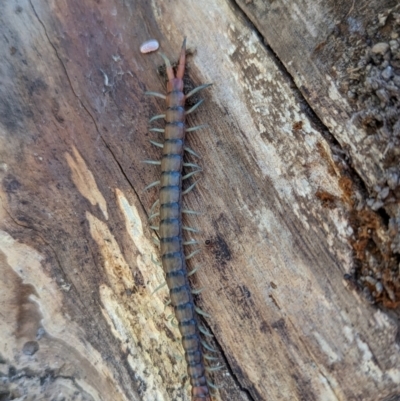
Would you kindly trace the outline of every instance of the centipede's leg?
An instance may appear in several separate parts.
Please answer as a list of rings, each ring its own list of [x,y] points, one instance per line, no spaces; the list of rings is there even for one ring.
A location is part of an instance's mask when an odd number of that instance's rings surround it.
[[[209,372],[213,372],[218,371],[224,368],[224,366],[220,365],[222,366],[206,367],[206,371]]]
[[[162,263],[158,261],[155,260],[153,254],[151,256],[151,260],[156,266],[161,267],[162,267]]]
[[[149,142],[155,146],[160,147],[158,148],[163,148],[164,146],[163,144],[155,141],[150,140]]]
[[[158,181],[156,181],[150,184],[144,188],[144,192],[145,191],[151,188],[160,184],[160,183],[159,179]]]
[[[188,231],[195,233],[197,233],[200,231],[196,228],[194,228],[186,226],[182,226],[182,229]]]
[[[196,170],[189,173],[182,177],[182,180],[185,180],[196,174],[200,172],[202,172],[202,170],[200,169],[198,170]]]
[[[191,132],[202,129],[203,128],[207,128],[208,126],[208,124],[202,124],[204,125],[200,125],[189,128],[184,131],[188,132],[186,133]]]
[[[147,91],[143,94],[150,96],[153,96],[161,98],[165,100],[166,99],[166,95],[165,94],[157,93],[159,92]]]
[[[187,194],[196,186],[197,182],[197,181],[195,182],[185,190],[182,193],[182,195],[186,195]]]
[[[204,326],[200,325],[199,324],[199,329],[201,333],[209,337],[214,337],[214,335],[209,332]],[[216,359],[218,359],[217,357]]]
[[[204,311],[200,308],[199,307],[195,307],[195,311],[200,315],[204,316],[208,318],[211,318],[211,315],[210,315]]]
[[[191,113],[201,105],[204,101],[204,99],[202,99],[199,101],[193,106],[188,110],[185,113],[185,115],[187,115]]]
[[[204,341],[202,339],[201,343],[204,348],[211,352],[215,352],[215,353],[219,352],[217,350],[213,348],[208,344]]]
[[[144,163],[154,165],[161,165],[161,161],[149,160],[143,160],[142,163]]]
[[[187,246],[192,245],[198,245],[199,243],[198,241],[194,240],[191,240],[183,242],[183,245]]]
[[[213,389],[216,390],[218,390],[222,388],[222,386],[217,386],[213,383],[211,381],[207,380],[207,385]]]
[[[150,209],[149,215],[150,213],[150,215],[152,214],[154,209],[159,203],[159,199],[157,199],[153,204]]]
[[[201,169],[199,165],[192,163],[183,163],[183,166],[186,167],[191,167]]]
[[[159,114],[161,115],[156,115],[152,117],[149,121],[149,123],[150,123],[158,119],[164,118],[165,120],[166,115],[164,114]]]
[[[201,288],[197,289],[192,289],[191,291],[193,295],[197,295],[201,294],[204,290],[206,288]],[[201,332],[200,326],[199,329]]]
[[[157,217],[161,214],[158,212],[156,213],[155,213],[149,216],[148,219],[149,222],[156,217]]]
[[[187,99],[189,98],[196,93],[214,84],[210,83],[207,83],[209,84],[204,84],[195,88],[188,93],[185,97]]]
[[[201,215],[203,213],[201,212],[200,212],[188,209],[182,209],[182,213],[185,214],[197,215]]]
[[[194,251],[193,252],[186,256],[185,255],[185,260],[189,260],[190,259],[196,255],[202,250],[198,249]]]
[[[202,266],[203,265],[200,265],[196,267],[192,270],[188,272],[188,277],[189,277],[196,273]]]
[[[213,357],[205,353],[204,356],[205,359],[212,361],[219,360],[219,358],[217,357]]]
[[[152,295],[153,295],[159,291],[160,290],[168,284],[165,282],[161,284],[157,287],[156,288],[151,294]]]
[[[199,155],[190,148],[188,147],[184,147],[184,150],[189,153],[199,158],[201,158],[201,156]]]

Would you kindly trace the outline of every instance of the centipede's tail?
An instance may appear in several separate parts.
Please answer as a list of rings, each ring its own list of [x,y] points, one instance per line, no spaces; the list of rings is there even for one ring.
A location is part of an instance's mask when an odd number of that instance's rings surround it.
[[[209,390],[208,386],[195,386],[197,387],[192,387],[192,401],[212,401]]]

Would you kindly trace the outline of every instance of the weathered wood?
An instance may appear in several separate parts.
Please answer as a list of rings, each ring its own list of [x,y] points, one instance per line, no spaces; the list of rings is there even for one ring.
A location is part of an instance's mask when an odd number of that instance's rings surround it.
[[[374,293],[374,284],[364,284],[367,297],[373,302],[379,301],[391,308],[400,306],[400,276],[399,265],[400,243],[400,76],[400,5],[397,0],[379,1],[316,1],[284,2],[246,1],[240,0],[241,7],[290,74],[311,107],[339,143],[368,192],[353,205],[355,236],[352,242],[357,260],[356,276],[364,280],[383,282],[383,291]],[[384,219],[379,219],[371,210],[378,212]]]
[[[163,103],[144,97],[144,90],[163,91],[162,77],[156,74],[162,59],[156,54],[140,54],[140,43],[153,36],[160,41],[163,53],[176,58],[183,36],[188,36],[190,77],[195,84],[214,82],[198,112],[189,119],[192,124],[209,123],[209,131],[189,134],[191,147],[201,154],[204,171],[199,187],[187,197],[187,206],[206,213],[189,221],[201,229],[202,269],[194,278],[194,285],[207,288],[198,304],[214,317],[207,320],[228,370],[214,379],[223,386],[215,400],[383,400],[400,394],[400,363],[395,316],[371,305],[342,277],[356,268],[353,252],[373,235],[382,255],[389,234],[381,217],[365,205],[364,182],[370,190],[387,166],[381,163],[379,146],[361,147],[363,128],[351,123],[346,99],[327,74],[311,75],[325,59],[317,51],[312,59],[303,56],[313,48],[301,16],[319,29],[336,24],[338,10],[321,4],[314,10],[305,0],[300,13],[291,2],[270,2],[266,12],[257,1],[243,6],[276,54],[267,49],[242,12],[231,3],[204,1],[105,2],[24,0],[0,4],[0,86],[1,240],[1,292],[0,351],[4,393],[13,397],[96,400],[189,400],[185,382],[185,364],[176,357],[182,353],[177,330],[167,321],[166,290],[151,294],[163,280],[161,269],[151,262],[158,254],[146,216],[156,197],[156,190],[142,191],[157,175],[157,168],[145,166],[140,160],[158,157],[159,151],[150,146],[147,119],[162,111]],[[363,1],[353,11],[364,24]],[[321,31],[310,29],[312,39],[321,40]],[[297,49],[288,61],[289,49],[279,53],[278,48]],[[301,35],[290,41],[296,26]]]

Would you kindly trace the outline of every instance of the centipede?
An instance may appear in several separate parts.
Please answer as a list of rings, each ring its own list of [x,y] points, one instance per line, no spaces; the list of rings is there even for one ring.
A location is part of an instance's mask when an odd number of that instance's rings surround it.
[[[183,157],[187,153],[198,156],[193,150],[186,145],[186,134],[202,129],[207,125],[186,127],[186,116],[192,113],[203,103],[201,99],[189,108],[185,107],[191,97],[212,84],[203,84],[184,94],[184,77],[186,65],[186,37],[182,45],[178,65],[174,68],[164,54],[160,53],[165,63],[167,79],[166,94],[148,91],[144,93],[165,100],[165,113],[151,117],[149,123],[159,120],[165,120],[165,128],[150,128],[150,132],[157,132],[162,134],[162,142],[150,141],[153,145],[162,149],[162,155],[161,160],[147,160],[143,162],[161,167],[160,179],[147,186],[146,190],[155,187],[159,187],[159,197],[150,209],[149,218],[150,223],[156,218],[160,221],[158,226],[150,225],[158,233],[161,261],[170,297],[170,303],[174,310],[176,325],[179,329],[187,367],[187,372],[191,388],[191,401],[212,401],[212,391],[217,388],[208,378],[210,372],[220,369],[220,366],[210,366],[212,362],[219,359],[212,354],[217,351],[206,342],[205,337],[212,335],[206,327],[200,323],[200,315],[210,317],[195,305],[193,295],[200,292],[191,288],[189,278],[197,270],[188,271],[186,261],[198,253],[199,249],[186,254],[184,248],[194,246],[198,244],[196,240],[185,241],[183,235],[184,230],[195,233],[197,229],[183,225],[183,214],[198,214],[196,211],[185,209],[182,202],[183,196],[190,192],[196,186],[197,180],[184,191],[182,183],[203,170],[197,164],[185,162]],[[189,172],[183,175],[183,168],[193,169]]]

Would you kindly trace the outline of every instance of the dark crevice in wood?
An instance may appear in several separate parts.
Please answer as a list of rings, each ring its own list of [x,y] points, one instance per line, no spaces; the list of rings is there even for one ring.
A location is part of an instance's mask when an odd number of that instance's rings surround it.
[[[349,175],[360,191],[365,199],[368,197],[368,191],[364,182],[352,165],[351,157],[334,136],[318,116],[312,107],[307,101],[301,89],[296,84],[294,78],[289,72],[272,47],[268,44],[267,40],[257,28],[245,12],[235,0],[231,0],[229,1],[232,6],[245,20],[259,39],[261,44],[263,44],[266,50],[272,57],[277,67],[286,79],[290,82],[290,86],[296,99],[298,100],[301,110],[309,117],[315,128],[323,137],[329,145],[333,155],[342,160],[346,168],[346,175]]]
[[[121,173],[135,194],[137,199],[139,202],[145,214],[149,217],[149,215],[144,206],[138,193],[130,181],[128,176],[125,172],[121,164],[118,160],[111,148],[101,135],[99,134],[101,139],[108,150],[112,156],[117,165],[118,166]],[[99,133],[97,125],[96,127],[96,128]]]
[[[363,189],[366,189],[365,185],[357,172],[353,169],[351,159],[348,153],[341,145],[318,116],[312,107],[312,105],[308,103],[301,89],[296,84],[293,76],[289,72],[273,48],[268,44],[267,40],[253,23],[246,13],[235,0],[229,0],[229,2],[232,6],[242,17],[259,39],[261,43],[274,60],[275,64],[285,78],[290,82],[290,86],[296,99],[298,100],[301,110],[309,117],[315,128],[324,138],[330,146],[332,153],[341,159],[343,159],[351,170],[351,175],[355,182],[359,183]]]
[[[389,215],[383,207],[376,211],[377,214],[381,217],[382,221],[386,228],[388,228],[390,217]]]
[[[9,217],[13,222],[13,223],[19,227],[30,230],[34,230],[34,228],[30,226],[24,225],[18,222],[7,209],[3,206],[2,205],[3,209]],[[1,203],[3,203],[3,201],[1,197],[0,198]]]
[[[247,396],[249,401],[256,401],[256,398],[253,397],[249,389],[248,389],[241,384],[231,365],[230,365],[227,357],[225,352],[223,348],[217,339],[212,329],[206,321],[203,318],[201,323],[206,327],[206,328],[213,336],[212,341],[217,347],[223,360],[227,370],[229,371],[230,376],[235,383],[238,389],[242,392]],[[228,393],[229,395],[229,390],[227,389],[226,389]]]

